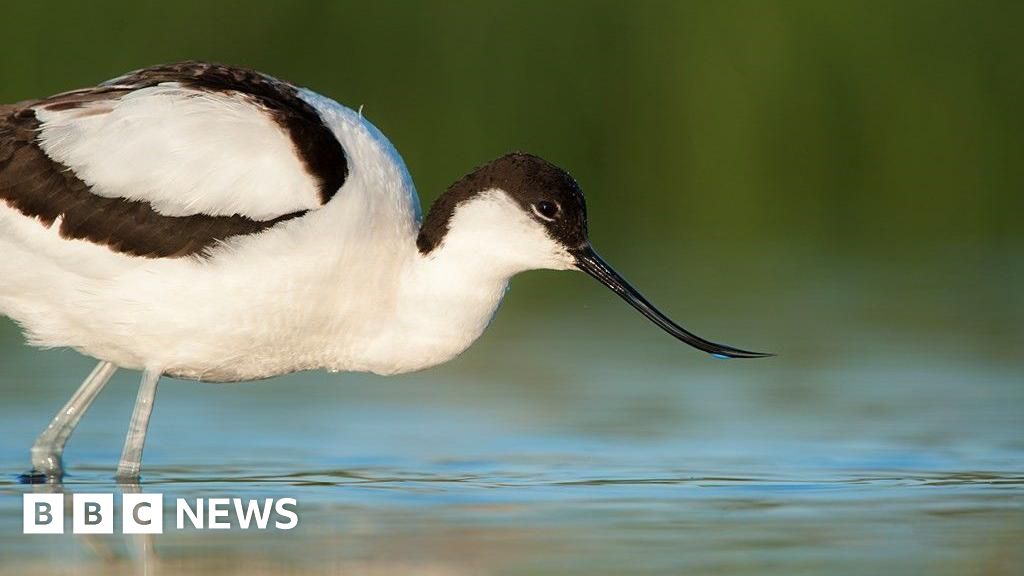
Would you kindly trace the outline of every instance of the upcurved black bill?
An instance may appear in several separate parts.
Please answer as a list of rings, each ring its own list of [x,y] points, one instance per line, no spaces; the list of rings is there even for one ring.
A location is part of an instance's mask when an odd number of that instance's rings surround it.
[[[747,351],[709,341],[699,337],[678,325],[659,311],[605,262],[597,254],[589,245],[574,253],[577,268],[587,273],[608,287],[654,323],[676,338],[698,349],[718,357],[729,358],[756,358],[773,356],[773,354]]]

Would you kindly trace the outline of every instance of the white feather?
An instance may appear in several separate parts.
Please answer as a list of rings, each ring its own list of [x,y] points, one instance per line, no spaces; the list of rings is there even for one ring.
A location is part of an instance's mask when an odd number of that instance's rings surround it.
[[[260,234],[235,237],[214,249],[208,258],[146,258],[129,256],[90,242],[61,238],[55,225],[47,227],[7,206],[0,208],[0,311],[21,323],[33,343],[43,346],[66,346],[129,369],[154,369],[182,377],[213,381],[233,381],[267,377],[300,370],[365,371],[388,374],[422,369],[452,359],[478,338],[491,319],[513,274],[532,268],[569,268],[573,260],[537,223],[500,190],[492,190],[458,207],[444,242],[425,257],[416,248],[418,204],[412,182],[400,156],[381,133],[357,113],[319,95],[304,91],[301,96],[313,105],[343,145],[350,160],[350,178],[330,202],[304,216],[283,222]],[[174,166],[150,166],[171,178]],[[81,145],[76,154],[99,157]],[[223,199],[231,196],[221,189],[208,192]],[[66,120],[52,125],[83,126]],[[140,172],[134,177],[156,185]]]
[[[318,185],[303,165],[288,134],[268,114],[242,94],[196,91],[170,83],[132,91],[117,99],[87,103],[81,108],[59,110],[35,109],[41,124],[39,143],[49,157],[69,167],[100,196],[146,201],[165,216],[182,216],[200,213],[215,215],[241,215],[258,220],[267,220],[296,211],[320,206]]]

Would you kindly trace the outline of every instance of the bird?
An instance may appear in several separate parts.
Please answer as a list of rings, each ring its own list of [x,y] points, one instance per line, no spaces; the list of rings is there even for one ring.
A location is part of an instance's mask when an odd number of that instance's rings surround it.
[[[142,68],[91,87],[0,107],[0,313],[15,321],[31,346],[75,349],[98,364],[32,445],[29,482],[54,482],[62,478],[64,445],[87,409],[117,369],[141,371],[141,381],[115,477],[121,481],[138,481],[148,425],[161,376],[207,382],[232,382],[262,379],[299,371],[364,372],[387,375],[417,371],[449,361],[467,349],[487,328],[514,275],[533,269],[578,270],[596,279],[673,337],[722,359],[770,356],[704,340],[680,326],[658,310],[597,254],[588,238],[587,208],[580,186],[568,172],[535,155],[514,151],[483,164],[454,182],[423,215],[410,173],[392,143],[360,113],[316,92],[250,69],[197,60]]]

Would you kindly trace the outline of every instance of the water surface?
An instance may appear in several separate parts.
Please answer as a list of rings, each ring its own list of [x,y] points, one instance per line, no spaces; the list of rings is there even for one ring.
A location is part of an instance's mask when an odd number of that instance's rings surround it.
[[[873,345],[881,334],[846,334],[849,350],[823,358],[796,353],[769,361],[717,361],[683,349],[637,320],[614,325],[594,319],[599,311],[619,320],[616,303],[607,302],[576,316],[500,320],[480,344],[451,366],[398,378],[310,373],[243,385],[213,385],[167,380],[161,386],[146,451],[142,491],[163,493],[168,504],[178,497],[295,497],[301,524],[292,531],[173,531],[173,510],[147,557],[139,537],[21,536],[21,494],[42,488],[18,484],[32,439],[89,368],[91,362],[71,352],[40,352],[19,348],[9,330],[0,377],[4,403],[0,422],[0,573],[135,573],[144,562],[150,572],[422,574],[897,574],[1012,574],[1024,571],[1024,476],[1021,410],[1024,392],[1018,360],[906,345],[887,352]],[[120,491],[111,479],[134,396],[137,373],[118,373],[68,445],[66,492]]]

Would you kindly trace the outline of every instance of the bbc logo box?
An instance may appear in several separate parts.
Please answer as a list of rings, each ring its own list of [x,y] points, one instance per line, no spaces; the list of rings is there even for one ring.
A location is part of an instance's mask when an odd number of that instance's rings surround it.
[[[71,517],[72,532],[78,534],[113,534],[119,526],[123,534],[162,534],[164,529],[164,512],[163,495],[158,493],[123,493],[120,498],[120,509],[115,508],[114,494],[110,493],[57,494],[23,494],[23,534],[62,534],[65,530],[65,507],[71,502],[68,512]],[[176,498],[174,529],[183,530],[188,525],[195,529],[219,530],[232,528],[265,530],[269,529],[290,530],[295,528],[299,521],[296,498],[266,498],[254,499],[232,498],[196,498],[191,502],[183,498]],[[119,523],[114,517],[120,513]]]
[[[115,526],[114,494],[95,494],[77,493],[72,495],[72,532],[80,534],[113,534]],[[23,534],[64,534],[64,517],[65,495],[59,494],[23,494]],[[163,500],[161,494],[122,494],[122,508],[121,529],[124,534],[160,534],[163,530]]]
[[[64,530],[64,494],[23,494],[23,534],[62,534]]]

